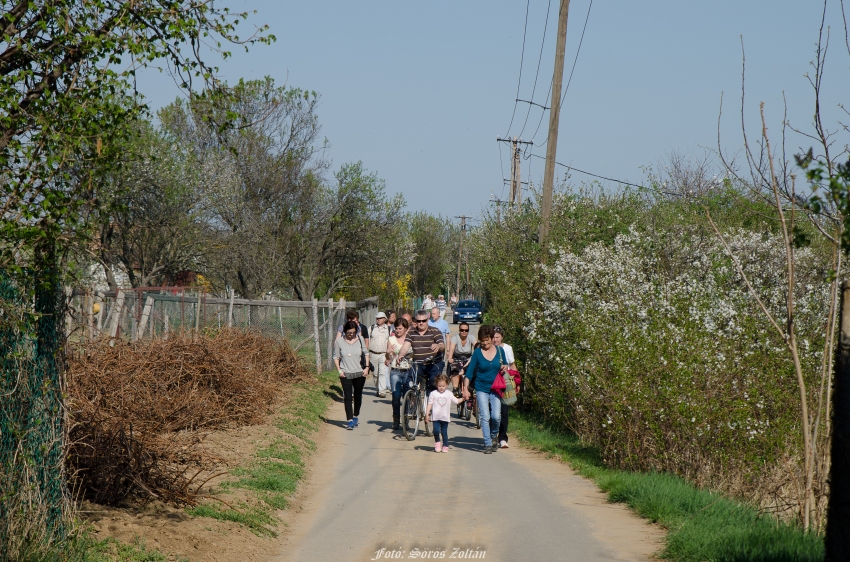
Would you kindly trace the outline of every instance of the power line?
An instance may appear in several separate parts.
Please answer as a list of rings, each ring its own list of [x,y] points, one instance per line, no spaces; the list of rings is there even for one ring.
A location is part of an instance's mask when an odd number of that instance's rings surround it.
[[[582,33],[580,37],[580,41],[577,50],[565,90],[561,100],[561,106],[563,106],[563,103],[571,82],[583,41],[584,36],[589,18],[593,2],[593,0],[590,0],[588,10],[584,24]]]
[[[522,48],[521,55],[521,59],[518,79],[517,90],[515,98],[519,99],[519,93],[520,89],[522,72],[524,60],[524,51],[526,39],[527,28],[530,0],[527,0],[526,14],[525,19]],[[515,101],[515,103],[512,114],[511,120],[509,124],[508,130],[505,134],[506,138],[509,135],[515,115],[517,105],[518,101]]]
[[[603,176],[585,171],[556,161],[555,164],[566,168],[570,171],[576,171],[586,175],[614,182],[633,187],[645,189],[651,189],[644,186],[616,179]],[[667,191],[655,187],[654,190],[663,194],[675,197],[686,197],[686,194]],[[532,156],[545,160],[545,158],[536,154],[531,154],[528,156]]]
[[[590,176],[634,187],[645,188],[645,186],[639,185],[616,179],[603,176],[582,170],[572,166],[568,165],[555,161],[555,165],[561,166],[570,170],[576,171]],[[545,160],[545,157],[532,153],[528,156],[531,156]]]
[[[593,0],[590,0],[589,6],[577,50],[565,90],[562,97],[560,106],[562,107],[573,76],[577,61],[583,41],[593,2]],[[543,115],[542,112],[538,125],[532,138],[534,141],[542,123]],[[551,96],[551,82],[549,92],[547,96],[547,102]],[[539,146],[545,146],[549,139],[540,144]]]
[[[549,0],[547,7],[546,19],[545,19],[543,35],[538,59],[538,63],[531,95],[526,117],[521,131],[519,135],[521,137],[527,124],[530,115],[531,105],[538,105],[545,108],[545,105],[535,104],[533,102],[541,64],[543,51],[545,44],[546,33],[548,28],[548,21],[551,5],[551,0]]]

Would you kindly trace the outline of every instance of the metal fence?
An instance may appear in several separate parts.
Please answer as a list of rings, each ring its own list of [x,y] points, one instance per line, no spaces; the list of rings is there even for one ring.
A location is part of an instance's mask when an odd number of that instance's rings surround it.
[[[156,287],[100,292],[77,289],[71,292],[66,328],[70,343],[81,343],[104,337],[135,341],[145,338],[166,338],[175,333],[212,333],[225,328],[255,331],[269,337],[286,339],[296,352],[306,357],[315,357],[317,370],[332,366],[332,347],[338,326],[344,322],[346,310],[350,307],[359,310],[361,322],[370,327],[379,308],[377,297],[355,302],[327,300],[297,301],[255,300],[216,297],[194,289]]]

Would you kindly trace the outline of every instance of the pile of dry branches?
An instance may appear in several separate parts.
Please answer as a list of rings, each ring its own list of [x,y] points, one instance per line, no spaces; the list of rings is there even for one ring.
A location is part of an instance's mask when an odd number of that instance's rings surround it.
[[[98,503],[115,504],[127,499],[146,500],[156,498],[176,504],[194,504],[205,478],[211,476],[217,460],[202,450],[200,430],[211,430],[261,422],[288,384],[313,377],[288,345],[251,333],[225,331],[214,337],[186,336],[132,343],[103,341],[93,344],[68,363],[68,388],[70,415],[70,442],[68,467],[82,496]]]

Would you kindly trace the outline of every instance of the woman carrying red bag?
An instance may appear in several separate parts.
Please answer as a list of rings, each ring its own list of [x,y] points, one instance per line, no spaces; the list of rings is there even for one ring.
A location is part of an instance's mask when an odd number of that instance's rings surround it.
[[[500,445],[492,443],[497,438],[500,424],[501,402],[501,397],[494,389],[494,383],[500,373],[508,369],[502,349],[493,344],[494,328],[490,325],[482,325],[478,332],[479,346],[473,353],[470,361],[460,373],[467,375],[464,379],[463,400],[469,400],[470,396],[469,390],[470,384],[475,389],[479,420],[481,425],[484,442],[484,454],[491,454],[497,451]]]
[[[509,370],[505,375],[509,374],[513,376],[516,387],[516,393],[519,393],[521,380],[516,365],[512,347],[503,341],[504,335],[503,329],[499,326],[495,326],[493,339],[494,345],[500,348],[504,352],[505,360]],[[509,406],[502,401],[501,405],[499,430],[498,435],[498,444],[499,448],[508,448],[508,430]]]

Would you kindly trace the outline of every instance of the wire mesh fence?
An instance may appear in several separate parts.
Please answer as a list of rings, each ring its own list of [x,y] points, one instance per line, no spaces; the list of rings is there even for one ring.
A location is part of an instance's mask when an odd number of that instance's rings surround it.
[[[32,271],[15,276],[0,270],[0,560],[19,559],[30,545],[47,544],[62,540],[67,530],[68,491],[65,486],[63,464],[64,411],[62,401],[61,357],[62,329],[56,317],[61,316],[62,294],[57,283],[44,282],[45,278],[57,278],[55,271],[40,271],[41,279]]]
[[[359,310],[361,322],[368,326],[373,323],[378,309],[377,297],[354,302],[328,300],[298,301],[255,300],[215,297],[197,289],[155,287],[103,292],[77,290],[71,291],[66,326],[70,344],[81,343],[104,337],[135,341],[145,338],[167,338],[172,333],[189,332],[213,334],[225,328],[255,331],[268,337],[286,339],[298,354],[316,361],[317,370],[331,367],[332,346],[338,328],[344,321],[348,307]]]

